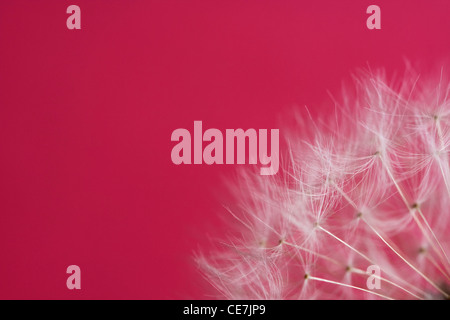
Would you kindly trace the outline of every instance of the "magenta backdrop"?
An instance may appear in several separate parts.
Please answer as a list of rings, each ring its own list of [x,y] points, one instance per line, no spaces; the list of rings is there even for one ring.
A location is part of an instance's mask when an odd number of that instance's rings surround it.
[[[294,105],[306,105],[315,113],[328,101],[327,90],[338,94],[343,81],[358,67],[386,67],[390,72],[402,69],[404,57],[427,68],[446,60],[450,53],[450,1],[376,0],[372,1],[301,1],[297,0],[247,1],[47,1],[1,1],[0,10],[0,298],[67,299],[163,299],[206,298],[208,291],[197,272],[192,257],[197,248],[208,248],[210,238],[225,234],[221,204],[222,177],[234,173],[234,166],[175,166],[170,159],[172,130],[183,127],[192,130],[193,120],[202,120],[205,128],[279,128],[279,115],[287,115]],[[66,286],[66,267],[72,264],[81,266],[82,290],[68,290]],[[371,3],[381,6],[382,30],[366,29],[366,9]],[[68,30],[66,9],[71,3],[81,7],[81,30]]]

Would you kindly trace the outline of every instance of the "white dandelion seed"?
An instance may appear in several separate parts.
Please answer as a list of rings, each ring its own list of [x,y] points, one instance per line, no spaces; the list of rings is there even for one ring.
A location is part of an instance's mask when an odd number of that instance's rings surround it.
[[[234,299],[448,299],[450,292],[450,160],[450,85],[442,69],[437,79],[420,77],[409,68],[399,82],[388,82],[383,72],[376,73],[367,72],[355,78],[356,89],[354,95],[344,94],[332,121],[313,121],[309,114],[299,118],[300,131],[293,127],[287,140],[288,156],[277,177],[270,177],[243,171],[234,187],[236,203],[226,209],[239,223],[239,229],[230,240],[213,254],[202,254],[197,257],[201,271],[220,297]],[[369,289],[366,285],[366,268],[376,264],[382,272],[377,278],[381,283],[381,289]]]

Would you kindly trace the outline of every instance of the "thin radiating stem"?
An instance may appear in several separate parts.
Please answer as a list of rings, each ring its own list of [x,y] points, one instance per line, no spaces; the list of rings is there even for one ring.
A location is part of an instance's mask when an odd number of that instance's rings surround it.
[[[450,265],[450,261],[443,247],[439,241],[438,240],[435,234],[432,230],[430,226],[424,216],[420,207],[420,205],[417,209],[417,211],[427,227],[429,229],[431,234],[435,240],[440,249],[440,250],[444,256],[446,261],[447,261],[447,265],[445,265],[445,266],[448,271],[448,266]],[[436,253],[441,257],[439,258],[444,259],[439,251]]]
[[[293,244],[289,242],[283,241],[282,243],[284,244],[295,248],[312,254],[327,261],[331,262],[339,266],[344,266],[344,264],[332,258],[322,254],[317,253],[312,250]],[[424,299],[420,297],[408,290],[396,283],[380,276],[374,275],[372,275],[372,276],[392,285],[420,300]],[[350,272],[362,275],[367,275],[367,273],[362,270],[358,268],[351,267],[350,266],[349,271]]]
[[[442,275],[446,277],[448,281],[450,281],[450,277],[447,274],[439,265],[434,258],[426,254],[426,259],[428,259],[433,265],[438,270],[442,273]]]
[[[433,240],[432,240],[420,221],[411,209],[411,207],[406,198],[389,167],[385,162],[382,156],[379,156],[379,158],[388,175],[394,184],[399,194],[406,206],[409,212],[412,216],[414,220],[423,234],[427,239],[432,247],[441,258],[441,255]],[[435,240],[445,255],[445,253],[440,243],[435,235],[426,219],[423,214],[419,212],[420,215],[427,227],[429,232],[433,235]],[[448,257],[447,262],[448,264]]]
[[[333,184],[338,192],[345,198],[354,209],[358,212],[360,211],[358,207],[354,201],[338,186],[335,184]],[[409,286],[414,289],[423,294],[425,294],[424,291],[412,285],[398,277],[394,275],[390,274],[390,276]],[[367,225],[369,223],[364,219],[364,221]],[[404,259],[402,256],[401,258],[404,260]],[[374,264],[371,260],[370,262]]]
[[[374,275],[370,275],[373,277],[377,278],[398,288],[411,295],[420,300],[425,300],[410,291],[395,283],[387,279],[380,276]],[[356,268],[351,268],[351,270],[350,271],[355,273],[363,275],[367,275],[367,273],[360,269]]]
[[[329,235],[343,244],[362,257],[369,262],[373,264],[375,264],[371,259],[349,244],[338,237],[332,233],[325,229],[319,225],[318,224],[317,228]]]
[[[307,280],[313,280],[337,285],[362,291],[368,293],[381,297],[388,300],[395,300],[392,298],[375,292],[359,287],[343,283],[335,281],[317,277],[307,275]]]
[[[437,290],[441,293],[447,298],[450,296],[438,286],[430,279],[413,265],[405,258],[383,238],[379,232],[374,228],[363,218],[362,217],[363,220],[372,230],[389,248],[402,260],[411,268],[416,272]]]

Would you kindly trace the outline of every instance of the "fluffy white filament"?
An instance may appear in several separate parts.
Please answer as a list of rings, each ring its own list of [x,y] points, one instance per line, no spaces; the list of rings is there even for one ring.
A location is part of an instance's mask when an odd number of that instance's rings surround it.
[[[196,257],[203,273],[221,298],[239,299],[448,299],[450,292],[450,164],[449,160],[450,140],[450,87],[442,69],[436,78],[424,78],[409,70],[396,82],[388,82],[383,73],[364,72],[356,78],[353,93],[345,92],[341,103],[336,102],[336,113],[331,119],[313,120],[309,115],[298,117],[297,125],[289,130],[287,156],[277,177],[263,177],[255,173],[241,170],[239,179],[234,185],[236,204],[226,209],[240,224],[227,243],[211,254]],[[367,275],[365,271],[372,264],[380,268],[381,289],[369,289],[366,284]]]

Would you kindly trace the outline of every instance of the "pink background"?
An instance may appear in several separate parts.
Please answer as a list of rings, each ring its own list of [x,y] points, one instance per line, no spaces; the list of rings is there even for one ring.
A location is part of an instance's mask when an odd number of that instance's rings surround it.
[[[196,271],[192,256],[197,249],[208,247],[210,237],[221,237],[226,231],[221,220],[225,214],[221,208],[223,177],[234,172],[234,166],[175,166],[170,159],[172,131],[177,128],[193,129],[193,120],[202,120],[205,128],[279,128],[279,116],[287,114],[294,105],[307,105],[314,114],[328,101],[327,90],[339,94],[340,85],[357,67],[386,67],[390,72],[402,69],[404,58],[420,62],[424,70],[447,59],[450,53],[450,1],[377,0],[371,1],[228,0],[224,1],[30,1],[1,1],[0,11],[0,298],[67,299],[163,299],[206,298],[208,290]],[[371,4],[380,5],[382,12],[382,30],[369,31],[366,27],[366,8]],[[72,264],[80,265],[82,273],[82,290],[66,289],[66,267]],[[82,30],[69,31],[66,27],[66,8],[71,4],[80,5]]]

